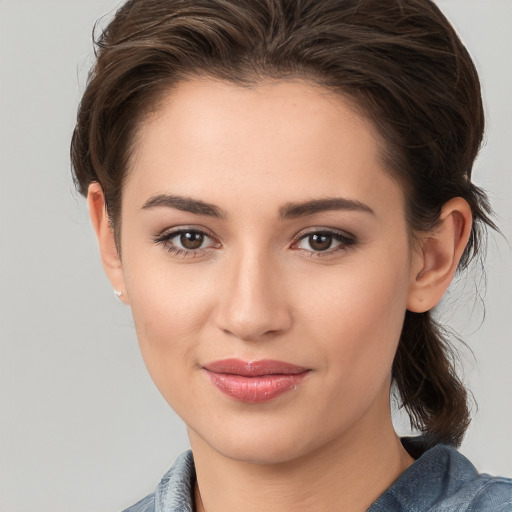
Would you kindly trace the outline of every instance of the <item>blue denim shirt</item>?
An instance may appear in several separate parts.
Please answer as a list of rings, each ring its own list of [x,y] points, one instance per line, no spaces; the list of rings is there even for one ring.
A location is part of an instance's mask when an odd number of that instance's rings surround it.
[[[512,512],[512,480],[478,473],[474,466],[461,454],[449,446],[437,445],[422,454],[377,500],[367,511],[370,512]],[[189,451],[182,454],[164,476],[153,493],[123,512],[194,512],[194,494],[195,472],[192,453]],[[340,510],[344,509],[341,503]]]

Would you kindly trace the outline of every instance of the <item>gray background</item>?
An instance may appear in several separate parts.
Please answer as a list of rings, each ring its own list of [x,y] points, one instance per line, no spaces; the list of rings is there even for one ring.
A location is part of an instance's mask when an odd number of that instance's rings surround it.
[[[102,271],[83,199],[75,195],[69,175],[68,147],[76,108],[91,60],[91,29],[96,18],[113,10],[117,3],[110,0],[0,0],[0,505],[0,512],[116,511],[149,493],[177,454],[187,447],[185,429],[154,388],[141,362],[128,308],[116,302]],[[486,294],[479,271],[461,278],[456,288],[466,299],[446,301],[443,314],[464,336],[476,357],[463,350],[464,372],[480,406],[461,450],[482,470],[512,477],[512,374],[511,370],[512,250],[502,238],[491,236],[486,268],[487,278]],[[512,241],[512,175],[509,164],[512,141],[512,30],[512,2],[508,0],[446,0],[438,2],[458,29],[481,71],[488,117],[487,142],[476,167],[476,182],[489,191],[505,236]],[[475,293],[475,280],[480,282],[480,292],[485,295],[486,315]]]

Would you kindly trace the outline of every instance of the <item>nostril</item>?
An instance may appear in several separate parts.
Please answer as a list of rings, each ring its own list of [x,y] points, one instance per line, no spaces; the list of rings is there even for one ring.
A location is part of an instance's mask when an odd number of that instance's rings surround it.
[[[292,316],[289,310],[283,306],[279,308],[273,307],[263,310],[242,310],[238,308],[231,310],[227,308],[220,312],[217,318],[217,326],[226,334],[243,341],[256,341],[276,337],[290,329],[292,322]]]
[[[272,338],[288,330],[292,323],[291,304],[280,279],[276,279],[278,270],[271,260],[271,255],[257,250],[252,246],[241,252],[236,252],[223,269],[226,273],[219,277],[222,281],[222,286],[219,290],[215,315],[216,326],[224,332],[240,340],[251,341]]]

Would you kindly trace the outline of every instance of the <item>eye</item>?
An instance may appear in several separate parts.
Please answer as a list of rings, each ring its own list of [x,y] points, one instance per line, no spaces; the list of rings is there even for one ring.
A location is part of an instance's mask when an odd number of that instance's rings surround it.
[[[175,254],[184,256],[191,255],[196,255],[207,249],[218,247],[220,244],[209,235],[203,231],[197,229],[187,228],[181,228],[165,232],[156,238],[155,242],[162,245],[170,252]]]
[[[291,248],[307,251],[314,254],[321,255],[319,253],[330,254],[347,249],[355,244],[356,240],[350,236],[336,231],[321,230],[317,231],[311,231],[301,235],[298,241]]]
[[[202,247],[205,242],[206,236],[204,233],[195,231],[182,232],[182,233],[175,236],[171,239],[172,242],[175,246],[179,244],[183,249],[190,250],[196,250]]]

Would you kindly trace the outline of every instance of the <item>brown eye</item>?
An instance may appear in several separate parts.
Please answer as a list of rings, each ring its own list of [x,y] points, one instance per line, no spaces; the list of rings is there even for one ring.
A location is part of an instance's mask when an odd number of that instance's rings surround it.
[[[346,250],[356,244],[356,239],[353,237],[337,231],[317,231],[311,231],[302,235],[298,241],[291,247],[309,252],[311,255],[323,253],[327,255]]]
[[[200,248],[203,244],[205,239],[205,235],[203,233],[194,231],[186,232],[180,234],[179,240],[182,247],[187,250],[195,250]]]
[[[164,247],[169,252],[177,256],[186,257],[197,257],[206,253],[211,249],[216,249],[220,248],[222,244],[215,238],[202,230],[198,229],[184,227],[168,232],[164,232],[153,239],[155,243]]]
[[[323,251],[328,250],[331,246],[333,241],[333,237],[331,234],[323,233],[317,233],[309,236],[308,240],[310,248],[315,251]]]

